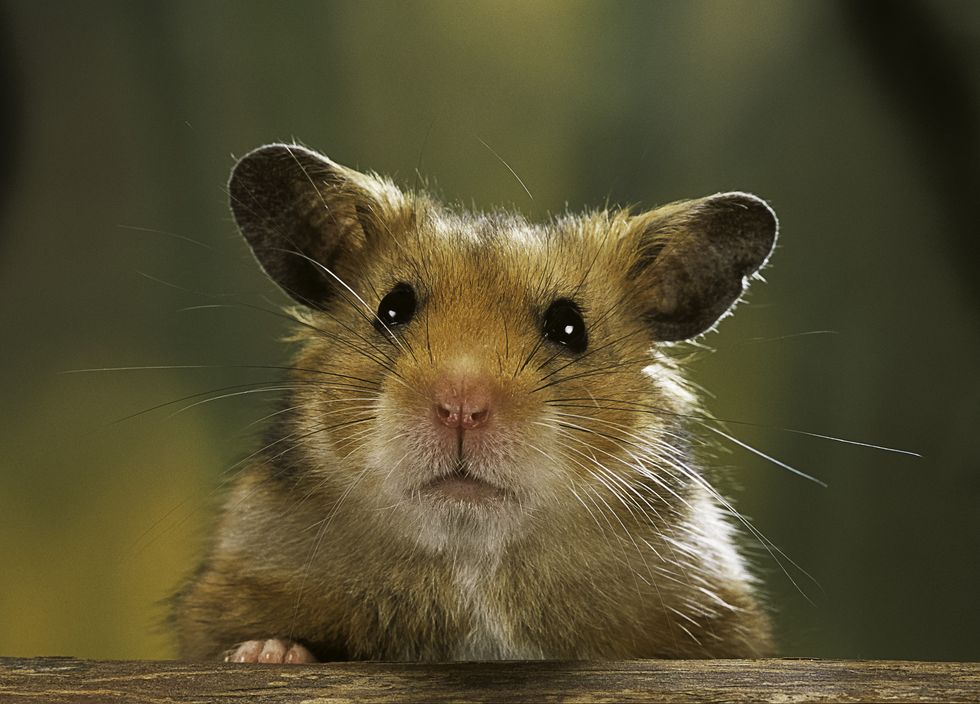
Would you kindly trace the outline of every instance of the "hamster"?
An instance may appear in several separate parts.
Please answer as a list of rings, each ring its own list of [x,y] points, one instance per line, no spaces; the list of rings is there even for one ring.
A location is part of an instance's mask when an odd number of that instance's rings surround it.
[[[692,421],[701,408],[669,353],[669,343],[698,337],[728,313],[773,250],[778,228],[775,212],[757,196],[731,191],[638,213],[605,209],[534,225],[513,212],[475,213],[445,206],[423,192],[405,192],[383,177],[353,171],[301,146],[273,144],[248,153],[234,166],[229,187],[234,220],[266,274],[294,300],[296,354],[283,385],[288,389],[263,446],[234,481],[202,564],[172,599],[171,621],[181,658],[265,662],[352,660],[453,661],[465,660],[755,657],[772,653],[770,623],[757,586],[738,550],[728,505],[698,464]]]

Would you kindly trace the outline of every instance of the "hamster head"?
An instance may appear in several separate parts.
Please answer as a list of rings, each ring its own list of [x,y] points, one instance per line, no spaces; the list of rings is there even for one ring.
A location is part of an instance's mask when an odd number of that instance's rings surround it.
[[[307,487],[307,501],[323,500],[324,515],[339,509],[368,512],[390,527],[430,547],[441,548],[464,539],[501,545],[547,520],[600,526],[609,512],[668,520],[697,480],[691,467],[684,417],[696,407],[662,344],[692,338],[710,329],[733,306],[774,247],[777,219],[762,199],[743,193],[728,193],[673,204],[640,214],[601,211],[536,225],[510,213],[474,214],[445,207],[422,193],[406,193],[378,176],[358,173],[297,145],[270,145],[244,156],[232,172],[230,192],[235,220],[264,270],[296,303],[300,345],[279,436],[291,449],[271,451],[280,478]]]

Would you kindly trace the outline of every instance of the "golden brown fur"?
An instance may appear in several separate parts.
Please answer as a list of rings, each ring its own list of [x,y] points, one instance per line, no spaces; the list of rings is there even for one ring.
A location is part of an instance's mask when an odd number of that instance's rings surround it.
[[[296,310],[298,347],[288,395],[266,449],[238,479],[228,499],[203,566],[176,596],[172,618],[182,658],[215,658],[245,639],[280,638],[302,642],[319,658],[429,660],[541,658],[743,657],[771,653],[769,626],[734,541],[727,506],[697,467],[691,419],[700,409],[660,342],[699,334],[725,313],[769,253],[774,235],[741,235],[768,226],[752,197],[734,194],[722,204],[749,210],[756,221],[714,215],[719,196],[634,216],[620,210],[567,217],[535,226],[512,214],[476,215],[448,209],[420,194],[404,194],[385,180],[352,172],[297,147],[267,148],[245,158],[231,184],[239,223],[265,269],[304,306]],[[458,457],[429,420],[433,389],[448,375],[480,374],[494,398],[492,432],[460,434]],[[565,297],[577,301],[588,327],[589,347],[579,356],[541,339],[540,317],[551,301]],[[439,473],[450,472],[465,455],[467,470],[504,489],[506,499],[468,504],[433,498],[419,488]],[[400,281],[413,285],[419,306],[411,323],[392,333],[371,327],[377,302]],[[735,244],[719,255],[712,228]]]

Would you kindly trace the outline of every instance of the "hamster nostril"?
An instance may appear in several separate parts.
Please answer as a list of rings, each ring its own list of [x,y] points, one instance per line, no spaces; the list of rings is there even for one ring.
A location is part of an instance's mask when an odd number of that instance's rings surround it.
[[[433,382],[431,399],[434,418],[437,424],[459,431],[479,428],[488,424],[494,405],[494,398],[488,379],[480,375],[471,374],[455,376],[448,374]]]
[[[467,430],[477,428],[486,424],[490,416],[491,408],[489,400],[478,396],[472,399],[464,398],[461,403],[455,399],[450,402],[437,400],[433,407],[435,415],[440,423],[450,428]]]
[[[451,428],[473,429],[486,424],[490,414],[490,409],[486,406],[475,409],[467,407],[455,407],[440,403],[434,405],[436,415],[443,424]]]
[[[462,423],[465,428],[474,428],[483,425],[487,420],[489,416],[489,408],[483,408],[483,409],[470,412],[463,414]]]
[[[436,415],[442,422],[444,424],[450,427],[456,427],[459,425],[460,415],[459,409],[448,406],[442,403],[437,403],[435,406]]]

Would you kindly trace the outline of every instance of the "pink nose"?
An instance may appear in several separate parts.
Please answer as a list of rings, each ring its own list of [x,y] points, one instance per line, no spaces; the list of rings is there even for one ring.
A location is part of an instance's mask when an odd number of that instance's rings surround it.
[[[492,404],[489,390],[486,384],[478,380],[465,379],[452,383],[447,381],[436,384],[434,391],[436,416],[442,424],[450,428],[474,429],[485,425],[489,418]]]

